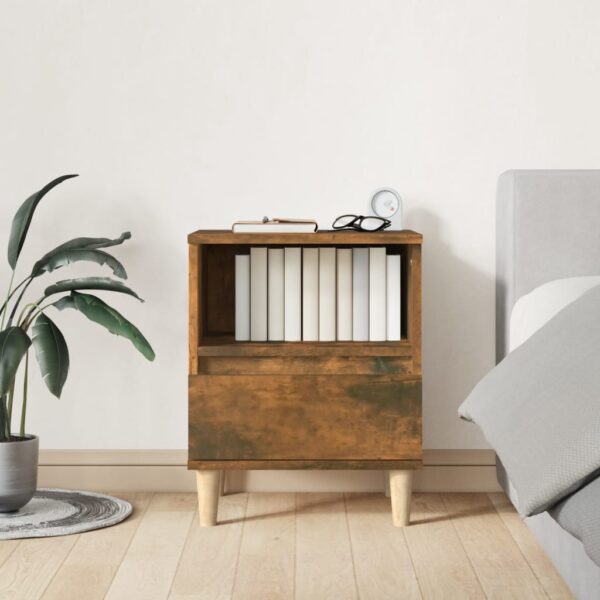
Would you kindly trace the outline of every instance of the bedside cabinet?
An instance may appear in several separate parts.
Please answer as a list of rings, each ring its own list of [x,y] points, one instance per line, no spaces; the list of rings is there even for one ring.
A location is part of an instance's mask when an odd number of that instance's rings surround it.
[[[312,234],[236,234],[226,231],[198,231],[189,235],[189,437],[188,468],[197,473],[200,525],[215,525],[222,470],[287,469],[375,469],[389,471],[393,521],[396,526],[408,525],[413,471],[422,466],[421,347],[421,235],[411,231],[366,233],[360,232],[320,232]],[[251,246],[272,247],[385,247],[388,253],[401,255],[401,341],[375,342],[235,342],[235,254],[247,254]]]

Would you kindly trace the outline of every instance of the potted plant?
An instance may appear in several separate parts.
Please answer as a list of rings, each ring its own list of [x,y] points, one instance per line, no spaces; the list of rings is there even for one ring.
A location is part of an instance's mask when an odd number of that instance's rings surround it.
[[[25,433],[28,396],[29,354],[32,347],[46,387],[55,397],[60,397],[69,369],[69,354],[65,339],[59,328],[48,315],[49,309],[74,309],[114,334],[128,338],[144,357],[152,361],[155,355],[150,345],[139,330],[116,310],[94,295],[88,294],[87,290],[100,290],[127,294],[142,301],[136,293],[118,280],[108,277],[83,277],[59,281],[46,287],[41,297],[25,304],[24,297],[31,283],[41,276],[79,261],[88,261],[111,268],[114,277],[126,279],[127,275],[123,265],[113,256],[101,249],[121,244],[132,236],[127,231],[116,239],[83,237],[70,240],[56,247],[37,261],[27,276],[14,286],[16,267],[36,207],[45,195],[57,185],[77,175],[65,175],[54,180],[32,195],[20,206],[13,220],[8,245],[8,260],[12,273],[5,302],[0,306],[0,512],[16,511],[28,502],[36,491],[39,437]],[[13,423],[16,419],[17,391],[22,391],[20,421],[17,433],[13,429]],[[17,387],[16,375],[23,363],[23,383]]]

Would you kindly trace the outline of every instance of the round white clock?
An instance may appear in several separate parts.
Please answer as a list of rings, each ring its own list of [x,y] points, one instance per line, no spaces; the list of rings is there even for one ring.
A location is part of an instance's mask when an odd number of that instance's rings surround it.
[[[371,200],[371,207],[376,216],[392,220],[393,224],[393,229],[402,229],[402,200],[398,192],[391,188],[381,188],[374,193]]]

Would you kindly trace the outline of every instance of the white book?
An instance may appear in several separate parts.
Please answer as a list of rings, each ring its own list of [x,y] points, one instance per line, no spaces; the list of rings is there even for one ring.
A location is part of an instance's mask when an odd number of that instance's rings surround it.
[[[302,250],[298,247],[286,247],[284,253],[284,339],[287,341],[300,341],[302,338]]]
[[[352,326],[353,322],[352,303],[352,249],[337,249],[337,340],[342,341],[352,341]]]
[[[355,341],[369,341],[369,252],[368,248],[352,248],[352,339]]]
[[[268,324],[267,317],[267,247],[252,247],[250,250],[250,337],[251,341],[267,341],[267,328]]]
[[[302,263],[302,339],[305,341],[318,341],[319,337],[319,252],[318,248],[303,248],[302,251],[303,258]]]
[[[335,341],[336,337],[336,248],[332,247],[321,247],[319,250],[319,341]]]
[[[387,340],[392,341],[399,341],[401,338],[401,255],[386,255],[387,277]]]
[[[386,249],[382,247],[373,247],[369,249],[369,341],[386,341],[386,325]]]
[[[284,250],[281,248],[268,248],[268,341],[284,341]]]
[[[235,340],[240,341],[250,341],[250,255],[235,255]]]

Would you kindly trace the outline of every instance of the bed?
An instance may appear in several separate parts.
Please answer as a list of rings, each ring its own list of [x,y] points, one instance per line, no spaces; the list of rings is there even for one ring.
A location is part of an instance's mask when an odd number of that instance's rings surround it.
[[[499,178],[497,194],[496,357],[499,363],[507,355],[510,342],[509,332],[511,311],[518,300],[543,284],[563,278],[600,275],[600,170],[517,170],[504,173]],[[563,500],[559,511],[551,509],[524,520],[577,598],[583,600],[600,598],[600,566],[590,558],[590,549],[579,540],[589,533],[600,532],[600,486],[597,479]],[[498,458],[497,473],[499,482],[518,510],[519,500],[502,464]]]

